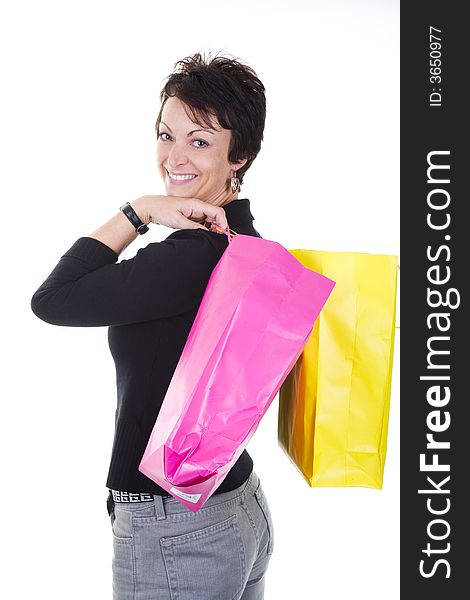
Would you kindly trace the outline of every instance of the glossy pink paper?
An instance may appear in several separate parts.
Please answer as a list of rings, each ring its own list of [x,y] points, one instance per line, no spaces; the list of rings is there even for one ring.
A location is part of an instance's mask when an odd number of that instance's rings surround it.
[[[278,243],[249,235],[235,234],[211,275],[198,311],[138,469],[194,512],[198,511],[221,483],[246,446],[282,384],[302,352],[318,315],[335,284],[332,280],[305,267]]]

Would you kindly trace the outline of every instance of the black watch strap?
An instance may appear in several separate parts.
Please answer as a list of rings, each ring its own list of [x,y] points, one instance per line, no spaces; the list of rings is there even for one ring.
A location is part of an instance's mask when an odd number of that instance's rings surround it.
[[[147,225],[143,223],[129,202],[127,202],[121,206],[120,209],[126,216],[135,228],[137,233],[142,234],[146,233],[150,229]]]

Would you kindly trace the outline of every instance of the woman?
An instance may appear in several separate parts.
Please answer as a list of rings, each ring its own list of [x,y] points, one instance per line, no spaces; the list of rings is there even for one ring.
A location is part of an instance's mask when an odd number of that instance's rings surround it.
[[[165,183],[167,196],[143,196],[121,207],[115,216],[88,236],[77,239],[31,299],[32,311],[47,323],[70,326],[108,326],[108,342],[116,366],[117,390],[115,433],[107,482],[114,553],[112,563],[114,600],[161,600],[175,598],[180,600],[231,599],[255,600],[264,597],[264,578],[273,549],[273,527],[269,508],[250,456],[245,449],[219,487],[197,513],[192,512],[137,469],[212,272],[228,244],[227,236],[219,231],[228,227],[239,233],[261,237],[254,228],[249,199],[238,199],[243,177],[260,150],[266,114],[265,89],[253,70],[239,61],[220,56],[205,58],[197,54],[178,62],[161,93],[162,104],[156,123],[158,168]],[[177,230],[162,241],[140,249],[132,259],[117,261],[120,253],[154,222]]]

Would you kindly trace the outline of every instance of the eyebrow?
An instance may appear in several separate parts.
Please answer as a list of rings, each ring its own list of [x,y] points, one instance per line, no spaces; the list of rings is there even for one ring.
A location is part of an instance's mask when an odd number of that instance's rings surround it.
[[[206,132],[211,134],[214,135],[214,132],[208,129],[197,129],[190,131],[187,135],[189,136],[196,132],[203,131],[201,132]],[[165,125],[165,127],[171,132],[169,133],[173,133],[171,129],[165,122],[161,121],[161,124]]]

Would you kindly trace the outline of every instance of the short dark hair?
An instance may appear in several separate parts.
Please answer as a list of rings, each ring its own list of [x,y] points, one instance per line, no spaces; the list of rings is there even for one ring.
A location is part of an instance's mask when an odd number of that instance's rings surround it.
[[[236,162],[243,159],[248,161],[236,172],[241,184],[245,173],[251,165],[261,148],[266,114],[265,88],[253,69],[239,60],[220,55],[204,57],[199,52],[175,63],[175,71],[170,75],[160,94],[162,104],[156,122],[155,129],[158,135],[163,107],[167,99],[175,96],[186,105],[188,117],[201,126],[212,127],[211,119],[215,117],[222,128],[231,130],[231,138],[228,154],[228,162]]]

